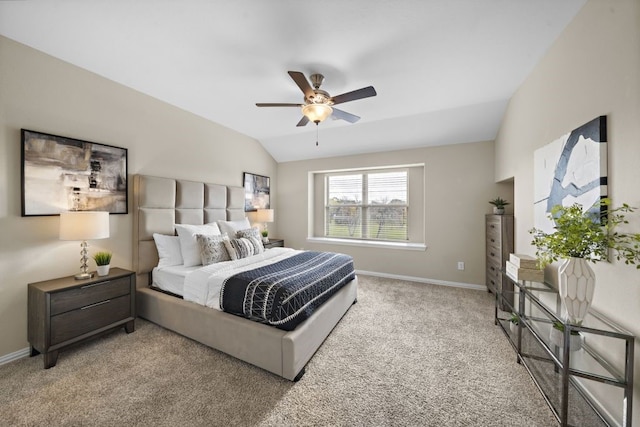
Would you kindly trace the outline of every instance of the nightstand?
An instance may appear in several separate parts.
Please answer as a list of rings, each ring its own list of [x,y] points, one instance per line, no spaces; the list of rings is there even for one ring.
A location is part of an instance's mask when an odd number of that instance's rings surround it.
[[[267,249],[273,248],[276,247],[284,247],[284,240],[282,239],[274,239],[270,238],[268,243],[264,243],[264,248]]]
[[[86,339],[113,328],[124,327],[127,333],[133,332],[135,328],[135,273],[121,268],[112,268],[107,276],[98,276],[85,280],[77,280],[72,276],[28,284],[28,339],[32,356],[43,353],[45,370],[56,365],[59,351],[70,345]]]

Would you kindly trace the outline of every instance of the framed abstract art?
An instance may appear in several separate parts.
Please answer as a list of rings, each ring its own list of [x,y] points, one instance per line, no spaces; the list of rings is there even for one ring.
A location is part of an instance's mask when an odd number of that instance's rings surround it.
[[[534,156],[534,221],[535,227],[548,233],[553,231],[553,223],[546,217],[554,205],[569,206],[577,202],[584,207],[590,207],[597,203],[608,195],[607,184],[607,135],[606,116],[600,116],[566,134],[535,151]],[[597,206],[592,209],[602,209]]]
[[[63,212],[72,210],[87,211],[105,211],[116,214],[128,214],[127,167],[127,149],[81,140],[22,129],[21,134],[21,158],[22,216],[34,216],[57,215]]]
[[[259,209],[270,209],[270,179],[269,177],[246,172],[243,173],[243,178],[245,193],[245,212],[257,211]]]

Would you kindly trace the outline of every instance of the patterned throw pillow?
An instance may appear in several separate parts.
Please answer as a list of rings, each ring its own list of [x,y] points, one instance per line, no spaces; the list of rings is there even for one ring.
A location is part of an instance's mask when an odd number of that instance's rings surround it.
[[[235,260],[248,257],[254,255],[254,246],[249,239],[245,238],[240,238],[236,239],[229,239],[224,241],[224,244],[230,256],[231,260]]]
[[[254,247],[253,254],[259,254],[264,252],[264,246],[262,242],[261,234],[257,227],[253,227],[253,228],[237,231],[236,236],[239,238],[248,238]]]
[[[231,259],[224,243],[230,241],[226,234],[220,236],[196,234],[196,238],[198,242],[200,249],[201,260],[203,265],[209,265],[217,262],[228,261]]]

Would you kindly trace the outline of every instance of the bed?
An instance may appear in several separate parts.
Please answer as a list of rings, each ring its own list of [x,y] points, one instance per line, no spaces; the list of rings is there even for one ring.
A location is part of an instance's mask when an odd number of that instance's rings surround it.
[[[292,330],[288,331],[250,320],[177,297],[173,292],[162,292],[154,288],[152,273],[159,260],[155,242],[153,237],[154,233],[171,236],[175,234],[175,224],[187,224],[200,225],[222,220],[234,221],[244,219],[244,188],[142,175],[135,175],[133,190],[134,237],[133,252],[133,264],[136,274],[137,291],[136,296],[138,316],[280,376],[291,381],[298,381],[305,372],[305,366],[343,316],[357,300],[357,277],[345,284],[305,320]],[[175,270],[173,274],[182,274]]]

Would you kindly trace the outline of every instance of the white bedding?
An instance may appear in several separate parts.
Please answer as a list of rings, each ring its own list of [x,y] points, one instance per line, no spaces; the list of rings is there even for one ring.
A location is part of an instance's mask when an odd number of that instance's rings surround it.
[[[225,279],[240,272],[260,267],[280,261],[301,252],[301,251],[288,248],[275,247],[257,255],[232,261],[221,262],[198,268],[186,275],[184,282],[184,289],[183,298],[187,301],[191,301],[209,307],[220,310],[219,299],[220,290]]]
[[[184,292],[184,282],[186,275],[202,266],[183,267],[185,265],[175,265],[173,266],[155,267],[152,272],[153,286],[158,288],[178,295],[183,296]]]

